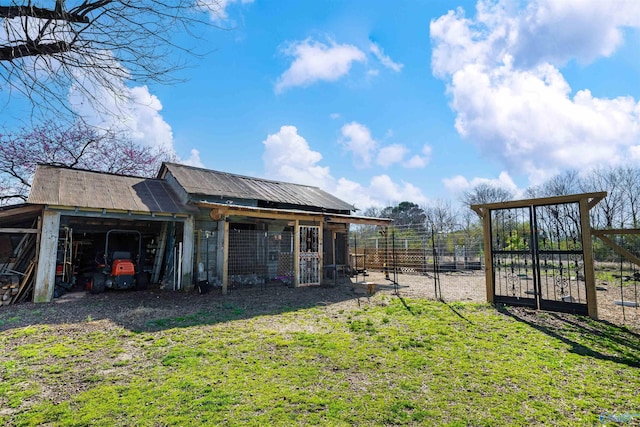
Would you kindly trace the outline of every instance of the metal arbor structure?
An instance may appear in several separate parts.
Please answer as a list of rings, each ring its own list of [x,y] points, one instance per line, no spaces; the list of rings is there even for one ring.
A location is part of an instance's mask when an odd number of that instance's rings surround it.
[[[524,306],[540,309],[588,315],[593,318],[598,318],[589,211],[606,196],[606,192],[562,196],[473,205],[472,209],[479,214],[483,222],[485,253],[486,294],[488,302]]]

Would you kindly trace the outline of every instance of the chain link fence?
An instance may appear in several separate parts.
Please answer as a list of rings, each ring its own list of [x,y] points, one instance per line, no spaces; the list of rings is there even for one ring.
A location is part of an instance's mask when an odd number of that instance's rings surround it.
[[[407,295],[434,299],[486,301],[486,294],[481,233],[457,232],[438,232],[421,227],[393,226],[383,231],[370,227],[352,227],[349,240],[350,252],[350,266],[356,282],[375,282],[378,287],[391,287]]]
[[[598,303],[599,317],[616,323],[627,323],[640,325],[640,269],[636,263],[640,261],[640,234],[623,234],[609,237],[620,250],[615,250],[598,238],[593,238],[594,262],[595,277]]]
[[[352,227],[349,238],[350,252],[350,265],[354,283],[374,282],[379,289],[394,289],[404,295],[450,301],[486,301],[486,286],[482,232],[436,232],[420,227],[391,227],[384,233],[372,227]],[[593,237],[594,264],[599,318],[618,324],[629,324],[640,325],[640,269],[636,263],[640,260],[640,235],[616,235],[615,241],[628,255],[623,256],[597,238]]]
[[[375,227],[352,226],[349,236],[349,280],[352,284],[365,283],[375,284],[376,289],[397,291],[402,295],[421,298],[482,302],[486,301],[486,286],[482,234],[477,229],[473,232],[437,232],[421,227],[405,227],[393,226],[383,231]],[[228,275],[230,288],[276,285],[290,286],[293,282],[294,268],[294,233],[289,230],[278,231],[230,230],[229,243]],[[640,267],[628,256],[623,256],[595,237],[593,243],[599,317],[610,322],[640,324]],[[207,280],[213,284],[221,285],[222,273],[218,231],[199,229],[196,233],[196,280]],[[640,235],[621,235],[615,237],[615,243],[633,256],[640,258]]]

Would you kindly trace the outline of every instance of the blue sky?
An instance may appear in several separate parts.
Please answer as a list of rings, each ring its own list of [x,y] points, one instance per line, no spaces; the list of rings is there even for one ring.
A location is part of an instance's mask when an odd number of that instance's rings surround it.
[[[175,74],[186,81],[169,86],[136,86],[135,82],[125,83],[134,100],[125,109],[127,120],[112,121],[111,125],[127,127],[138,142],[172,149],[184,162],[212,169],[319,186],[360,208],[391,205],[406,199],[425,206],[439,199],[458,201],[461,193],[481,182],[496,183],[517,193],[567,168],[582,169],[640,163],[640,2],[635,0],[439,1],[305,1],[221,1],[225,16],[211,16],[214,23],[229,30],[207,29],[198,42],[200,51],[210,51],[203,59],[189,58],[190,66]],[[78,106],[78,111],[92,118],[92,112]]]

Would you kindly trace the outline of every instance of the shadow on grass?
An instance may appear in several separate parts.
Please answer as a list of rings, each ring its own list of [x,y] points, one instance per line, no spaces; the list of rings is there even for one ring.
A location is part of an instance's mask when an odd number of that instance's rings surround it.
[[[441,297],[438,301],[444,304],[445,305],[459,317],[464,320],[470,324],[473,324],[473,322],[464,316],[451,304],[446,301],[442,298]]]
[[[401,302],[402,304],[411,315],[415,316],[415,314],[407,303],[405,299],[401,297],[398,293],[395,293],[395,294]]]
[[[581,355],[623,364],[633,367],[640,367],[640,335],[627,327],[619,326],[603,320],[594,320],[587,317],[561,313],[538,311],[521,307],[497,306],[500,312],[528,325],[571,346],[571,352]]]
[[[32,325],[53,325],[86,323],[94,321],[106,320],[129,330],[137,332],[153,331],[218,323],[250,318],[263,315],[275,314],[334,304],[359,298],[350,281],[332,287],[310,286],[291,288],[282,285],[276,286],[235,289],[223,297],[220,292],[213,292],[201,295],[195,292],[177,292],[154,289],[142,291],[110,291],[96,295],[83,292],[70,293],[50,303],[26,303],[3,307],[0,311],[0,331]]]

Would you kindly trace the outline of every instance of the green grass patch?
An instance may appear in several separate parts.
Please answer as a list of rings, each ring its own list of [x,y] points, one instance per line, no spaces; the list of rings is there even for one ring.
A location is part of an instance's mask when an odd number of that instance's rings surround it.
[[[0,407],[13,409],[0,414],[0,424],[23,426],[50,425],[91,426],[220,425],[490,425],[597,425],[603,418],[605,424],[618,415],[638,413],[640,406],[640,340],[634,331],[600,322],[545,313],[500,312],[484,304],[458,303],[449,306],[432,301],[371,298],[371,305],[338,311],[328,307],[291,310],[277,314],[241,320],[243,313],[234,307],[163,320],[163,327],[176,326],[167,330],[134,333],[124,330],[66,334],[64,328],[54,334],[44,325],[1,332],[0,341],[7,348],[0,355]]]

